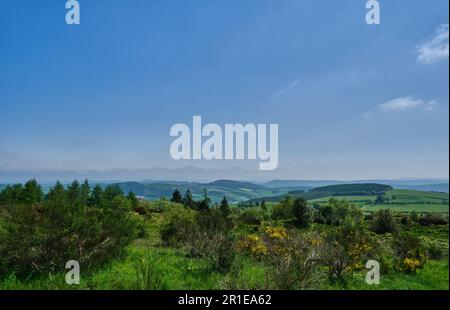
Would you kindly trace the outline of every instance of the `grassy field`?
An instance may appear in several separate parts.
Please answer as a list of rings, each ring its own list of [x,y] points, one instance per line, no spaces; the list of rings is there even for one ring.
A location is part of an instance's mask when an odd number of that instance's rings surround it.
[[[449,208],[448,204],[429,204],[413,203],[409,204],[409,203],[404,205],[388,204],[371,205],[362,207],[363,211],[369,212],[373,212],[377,211],[381,209],[389,209],[393,211],[399,212],[403,212],[408,213],[414,210],[420,213],[428,212],[447,213],[449,212]]]
[[[414,210],[417,212],[428,212],[449,213],[449,196],[447,193],[418,191],[412,190],[395,189],[387,192],[382,197],[386,200],[382,203],[376,204],[375,202],[377,196],[332,196],[308,200],[310,204],[326,204],[330,198],[343,199],[347,200],[360,207],[365,211],[370,212],[374,212],[383,209],[390,209],[399,212],[410,212]]]

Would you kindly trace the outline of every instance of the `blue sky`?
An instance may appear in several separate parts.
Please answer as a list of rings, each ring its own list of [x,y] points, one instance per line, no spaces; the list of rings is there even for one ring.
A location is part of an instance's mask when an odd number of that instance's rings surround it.
[[[0,170],[22,170],[139,169],[153,167],[175,168],[190,165],[210,169],[237,167],[257,170],[257,161],[172,161],[169,152],[171,126],[176,123],[192,123],[192,115],[202,115],[204,122],[223,123],[279,123],[279,158],[280,176],[301,179],[335,178],[345,179],[416,177],[448,177],[449,134],[448,57],[448,0],[409,1],[405,0],[381,1],[381,25],[370,26],[365,23],[365,1],[297,0],[132,0],[81,0],[81,24],[73,27],[65,24],[65,0],[19,0],[0,2]]]

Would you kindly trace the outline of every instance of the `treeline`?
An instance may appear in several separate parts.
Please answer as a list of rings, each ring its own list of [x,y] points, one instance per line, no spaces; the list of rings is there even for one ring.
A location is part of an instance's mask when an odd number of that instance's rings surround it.
[[[75,260],[79,261],[83,269],[87,270],[98,267],[111,258],[121,255],[123,248],[133,240],[136,233],[137,223],[131,211],[139,203],[133,193],[125,195],[118,186],[111,185],[104,188],[98,185],[91,187],[88,181],[81,183],[75,181],[66,188],[62,183],[58,182],[45,195],[36,180],[32,180],[23,185],[19,184],[7,187],[0,192],[0,276],[13,272],[18,276],[28,277],[35,274],[47,274],[64,270],[67,260]]]
[[[191,190],[187,190],[184,197],[177,188],[173,193],[170,201],[176,203],[181,204],[187,208],[198,211],[208,211],[212,207],[220,207],[221,211],[227,216],[230,212],[230,207],[227,199],[224,196],[220,204],[211,205],[212,203],[211,199],[208,197],[208,193],[206,189],[204,189],[203,198],[199,200],[194,200]]]
[[[359,184],[346,184],[332,185],[314,188],[300,195],[308,200],[313,199],[331,196],[363,196],[384,195],[388,191],[393,189],[391,186],[387,185],[372,183],[363,183]]]

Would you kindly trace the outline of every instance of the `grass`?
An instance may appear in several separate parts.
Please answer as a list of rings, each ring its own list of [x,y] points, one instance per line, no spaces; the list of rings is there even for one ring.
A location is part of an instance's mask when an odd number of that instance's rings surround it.
[[[70,286],[65,283],[63,274],[50,275],[46,277],[37,278],[30,280],[19,280],[13,274],[0,281],[0,289],[19,290],[35,290],[42,289],[46,290],[77,289],[110,290],[149,289],[186,290],[217,289],[257,289],[263,287],[265,280],[264,267],[260,264],[250,261],[243,257],[239,258],[235,268],[226,276],[212,271],[206,262],[198,259],[189,258],[184,251],[168,248],[142,247],[133,245],[128,249],[129,253],[126,259],[114,261],[99,271],[85,277],[81,276],[81,284],[77,286]],[[424,268],[414,274],[396,273],[381,275],[381,285],[369,285],[365,283],[365,271],[352,274],[343,281],[326,283],[320,288],[330,290],[382,290],[386,289],[401,290],[427,290],[431,289],[448,290],[449,286],[448,267],[448,259],[436,261],[430,261],[426,263]],[[160,284],[158,287],[146,286],[142,282],[138,267],[141,261],[150,262]]]
[[[441,204],[403,204],[399,205],[393,204],[379,204],[375,205],[369,205],[362,207],[363,211],[374,212],[383,209],[390,209],[397,212],[404,212],[408,213],[414,210],[420,213],[428,212],[447,213],[449,212],[449,207],[447,203],[447,205]]]
[[[442,260],[438,261],[430,261],[426,263],[423,269],[418,270],[416,274],[395,273],[382,275],[380,277],[380,285],[370,285],[365,282],[365,272],[356,273],[345,279],[345,281],[336,282],[327,287],[329,289],[365,290],[448,290],[449,288],[448,260]]]

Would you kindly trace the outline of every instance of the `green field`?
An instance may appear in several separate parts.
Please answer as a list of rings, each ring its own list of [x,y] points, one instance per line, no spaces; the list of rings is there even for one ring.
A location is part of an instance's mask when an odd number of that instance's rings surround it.
[[[327,203],[329,199],[333,198],[340,199],[344,199],[351,202],[360,207],[365,211],[372,212],[382,209],[392,209],[393,211],[404,212],[410,212],[414,210],[418,212],[428,212],[449,213],[449,205],[448,201],[449,197],[447,193],[419,191],[413,190],[395,189],[387,192],[382,197],[386,200],[382,203],[374,203],[378,196],[331,196],[309,200],[307,201],[311,204],[323,204]]]
[[[363,211],[372,212],[377,211],[381,209],[390,209],[397,212],[404,212],[408,213],[414,210],[420,213],[428,212],[435,213],[449,213],[449,206],[444,204],[423,204],[417,203],[419,204],[409,204],[401,205],[387,204],[383,204],[367,206],[362,207]]]

